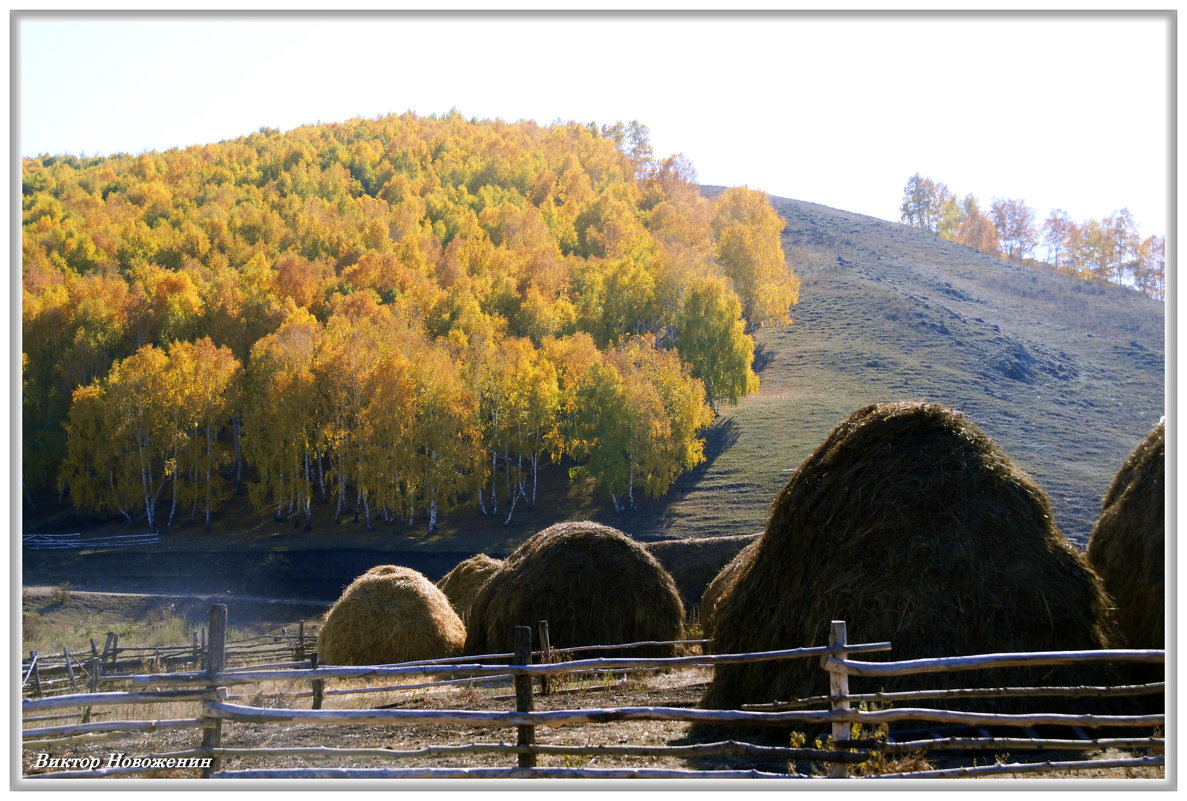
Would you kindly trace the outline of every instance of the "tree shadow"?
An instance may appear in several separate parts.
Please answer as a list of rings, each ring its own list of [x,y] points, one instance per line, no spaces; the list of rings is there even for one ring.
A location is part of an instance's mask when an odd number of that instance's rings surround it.
[[[753,369],[756,373],[760,373],[773,361],[774,355],[770,349],[763,344],[756,344],[755,348],[753,364]]]
[[[642,541],[658,537],[666,538],[672,535],[663,535],[663,530],[669,518],[669,508],[695,489],[719,456],[736,443],[740,436],[740,425],[731,417],[718,417],[702,434],[704,445],[704,461],[681,475],[661,497],[650,499],[640,499],[634,509],[614,518],[609,524],[623,526]]]

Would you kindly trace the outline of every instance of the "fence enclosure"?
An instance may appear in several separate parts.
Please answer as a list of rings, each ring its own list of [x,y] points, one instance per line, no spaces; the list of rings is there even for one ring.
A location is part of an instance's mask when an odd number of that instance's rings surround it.
[[[690,758],[729,755],[831,765],[828,776],[842,778],[874,759],[908,753],[1081,751],[1124,750],[1147,754],[1113,759],[1028,762],[896,773],[901,778],[1016,774],[1040,770],[1164,766],[1163,715],[1007,714],[956,711],[894,704],[976,697],[1149,695],[1164,692],[1164,683],[1114,687],[1027,687],[850,694],[849,675],[894,675],[1092,661],[1164,664],[1164,650],[1127,650],[998,654],[890,662],[862,662],[862,655],[890,650],[891,643],[849,643],[844,621],[836,621],[828,645],[746,654],[711,654],[664,658],[587,658],[556,661],[597,647],[553,649],[548,643],[546,622],[541,622],[539,651],[531,651],[531,628],[517,630],[516,653],[363,667],[320,666],[303,632],[281,646],[297,660],[231,667],[228,656],[236,650],[225,642],[226,606],[213,605],[200,669],[120,675],[132,690],[96,693],[101,654],[94,654],[83,671],[76,670],[68,694],[24,699],[25,723],[78,718],[78,722],[24,729],[25,750],[80,744],[126,733],[193,730],[192,748],[150,755],[141,763],[29,775],[38,778],[90,778],[150,771],[209,759],[201,775],[216,778],[627,778],[805,778],[804,774],[738,770],[637,768],[537,767],[538,755]],[[674,668],[785,659],[815,659],[830,676],[828,696],[726,710],[655,706],[535,710],[533,699],[555,691],[558,676],[668,670]],[[831,725],[832,739],[822,747],[774,747],[734,741],[666,746],[541,744],[536,740],[536,728],[642,720],[786,727],[807,724]],[[226,723],[327,726],[332,724],[466,726],[516,731],[516,743],[462,743],[403,750],[322,746],[251,748],[222,745]],[[510,680],[514,689],[507,711],[376,707],[364,709],[322,708],[325,697],[416,689]],[[507,767],[476,767],[225,769],[221,761],[228,757],[301,757],[344,761],[360,757],[390,761],[477,754],[506,755]],[[180,701],[202,704],[198,716],[174,719],[93,721],[95,708],[132,704],[162,704]],[[310,692],[286,693],[289,698],[311,698],[310,709],[274,708],[241,703],[249,694],[231,695],[231,691],[269,681],[310,682]],[[960,725],[962,732],[904,742],[866,733],[904,720],[935,727]],[[325,688],[336,680],[366,678],[380,685],[338,690]],[[1059,726],[1075,735],[1067,738],[1039,737],[1036,726]],[[985,727],[1007,727],[1021,736],[991,736]],[[27,685],[36,675],[37,655],[25,675]],[[79,692],[79,675],[87,675],[89,692]],[[599,647],[621,649],[653,642]]]

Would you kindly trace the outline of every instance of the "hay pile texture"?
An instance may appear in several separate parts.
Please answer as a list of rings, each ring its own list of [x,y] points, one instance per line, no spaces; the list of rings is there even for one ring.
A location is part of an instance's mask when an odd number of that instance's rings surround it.
[[[558,648],[588,645],[677,640],[683,636],[684,609],[673,579],[642,546],[618,530],[593,522],[564,522],[540,531],[520,545],[480,590],[470,610],[465,652],[471,654],[513,651],[514,627],[530,626],[536,643],[539,621],[548,620],[551,645]],[[674,656],[674,645],[633,648],[618,656]],[[596,656],[612,656],[613,651],[598,651]]]
[[[694,539],[675,539],[649,543],[644,546],[671,575],[676,584],[687,613],[696,610],[706,588],[723,567],[743,548],[758,538],[760,532],[755,534]]]
[[[1144,649],[1165,649],[1165,569],[1165,503],[1164,488],[1165,466],[1165,424],[1161,420],[1128,457],[1103,500],[1102,511],[1088,542],[1087,559],[1101,577],[1106,590],[1114,600],[1120,647]],[[1138,684],[1163,681],[1165,677],[1164,665],[1135,664],[1123,668],[1128,683]],[[1164,711],[1164,695],[1146,696],[1142,711],[1155,714]]]
[[[1017,468],[990,438],[960,413],[935,404],[895,403],[867,406],[850,415],[800,466],[772,505],[767,528],[714,615],[715,650],[724,654],[828,644],[831,620],[847,620],[850,643],[892,641],[893,651],[857,657],[877,661],[1015,651],[1100,649],[1111,645],[1101,622],[1108,604],[1097,577],[1055,525],[1048,498],[1034,480]],[[828,695],[828,676],[815,659],[719,666],[701,704],[708,709]],[[1040,668],[963,672],[877,679],[851,678],[851,692],[1027,684],[1095,684],[1114,672],[1093,665],[1082,668]],[[1013,712],[1014,701],[977,700],[962,707]],[[1037,698],[1037,708],[1059,712],[1060,698]]]
[[[705,638],[714,637],[714,621],[718,606],[733,589],[744,567],[748,565],[757,549],[759,539],[754,539],[734,556],[732,560],[722,568],[707,586],[700,601],[700,618]],[[707,650],[717,650],[711,646]]]
[[[465,641],[465,628],[444,594],[422,574],[409,568],[382,564],[372,568],[349,585],[328,613],[318,637],[319,660],[324,664],[345,665],[387,664],[460,655]]]
[[[1087,550],[1088,561],[1100,576],[1106,589],[1115,601],[1119,632],[1125,647],[1164,649],[1164,515],[1165,425],[1160,421],[1129,456],[1115,478],[1102,504],[1102,511],[1089,540]]]
[[[484,554],[477,554],[462,561],[437,582],[438,588],[446,595],[454,609],[464,623],[467,619],[473,602],[482,586],[503,564],[502,560],[496,559]]]

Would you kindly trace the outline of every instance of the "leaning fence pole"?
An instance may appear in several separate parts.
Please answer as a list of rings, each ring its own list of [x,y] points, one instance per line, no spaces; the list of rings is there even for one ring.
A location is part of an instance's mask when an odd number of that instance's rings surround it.
[[[89,678],[88,685],[88,693],[93,694],[98,692],[99,681],[102,668],[99,656],[94,656],[87,662],[87,670]],[[89,722],[91,715],[91,705],[83,708],[81,715],[81,724],[85,724]]]
[[[30,652],[30,672],[33,682],[33,693],[34,697],[40,697],[43,695],[40,677],[39,660],[39,654],[35,649]]]
[[[552,662],[552,653],[549,630],[549,625],[547,620],[541,620],[538,624],[541,648],[541,661],[547,665]],[[545,696],[549,695],[551,690],[550,681],[550,677],[543,673],[540,678],[541,690],[541,694]]]
[[[533,712],[532,676],[518,672],[514,679],[517,712]],[[515,649],[514,660],[516,665],[527,665],[531,663],[531,628],[527,626],[516,626],[514,639]],[[518,732],[517,745],[522,746],[531,746],[535,744],[535,727],[530,725],[517,726]],[[537,762],[535,753],[521,752],[518,756],[518,766],[522,768],[535,768]]]
[[[209,636],[207,652],[206,669],[207,675],[212,678],[224,670],[227,609],[225,604],[213,604],[210,609],[209,618]],[[209,754],[221,745],[222,722],[220,718],[213,718],[209,727],[204,729],[202,747]],[[202,778],[209,778],[214,773],[221,769],[221,759],[215,755],[209,766],[202,769]],[[209,689],[219,696],[225,695],[226,690],[211,682]]]
[[[848,679],[848,673],[829,666],[831,707],[834,712],[850,709]],[[831,631],[830,646],[838,651],[832,654],[832,659],[844,660],[847,654],[843,649],[847,644],[847,625],[845,621],[831,621]],[[840,741],[850,739],[850,722],[842,720],[832,722],[832,740],[834,745]],[[830,778],[847,778],[849,774],[848,764],[842,761],[834,761],[831,767]],[[823,662],[828,658],[822,658]]]
[[[75,672],[73,667],[71,655],[68,648],[63,645],[63,655],[72,691],[76,692],[78,688]]]

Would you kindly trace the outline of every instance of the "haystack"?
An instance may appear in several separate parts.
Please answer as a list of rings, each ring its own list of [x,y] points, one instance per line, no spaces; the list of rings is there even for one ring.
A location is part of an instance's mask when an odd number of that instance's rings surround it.
[[[478,592],[482,586],[502,565],[503,561],[480,553],[463,560],[437,582],[437,586],[446,596],[463,623],[468,619],[469,611]]]
[[[1119,633],[1125,647],[1164,649],[1164,563],[1165,559],[1164,528],[1165,500],[1164,495],[1165,427],[1161,420],[1130,455],[1116,476],[1102,504],[1102,511],[1088,542],[1087,557],[1115,602]]]
[[[745,535],[666,540],[648,543],[644,546],[671,575],[676,584],[687,613],[695,611],[707,586],[724,566],[743,548],[758,537],[759,533]]]
[[[717,652],[746,652],[828,644],[831,620],[847,620],[850,643],[891,641],[892,652],[862,657],[873,660],[895,660],[1009,651],[1102,649],[1111,645],[1103,624],[1107,603],[1098,578],[1056,526],[1047,496],[1031,477],[1022,472],[990,438],[960,413],[934,404],[896,403],[863,407],[841,423],[797,469],[772,506],[767,527],[733,589],[718,606],[713,620]],[[708,709],[828,695],[828,678],[815,659],[719,666],[701,704]],[[1071,669],[994,670],[881,679],[851,678],[851,691],[901,690],[927,687],[1108,682],[1097,665]],[[976,708],[1010,710],[1014,702],[977,701]],[[1047,711],[1058,711],[1059,699],[1041,698],[1035,702]]]
[[[707,586],[700,601],[700,619],[705,638],[714,637],[714,619],[719,605],[732,590],[737,583],[739,576],[752,559],[760,539],[756,538],[738,552],[730,562],[724,566]],[[717,650],[711,647],[707,650]]]
[[[375,566],[352,582],[329,611],[318,637],[319,658],[323,664],[352,665],[386,664],[460,655],[465,638],[465,628],[443,593],[422,574],[409,568],[390,565]]]
[[[481,589],[470,610],[466,650],[468,654],[512,651],[515,626],[530,626],[535,639],[540,620],[548,620],[551,644],[556,647],[676,640],[682,636],[684,609],[672,578],[643,547],[617,529],[591,522],[558,523],[534,535],[519,546]],[[636,648],[619,654],[625,656],[673,656],[673,645]],[[597,655],[608,656],[614,652],[602,651]]]

